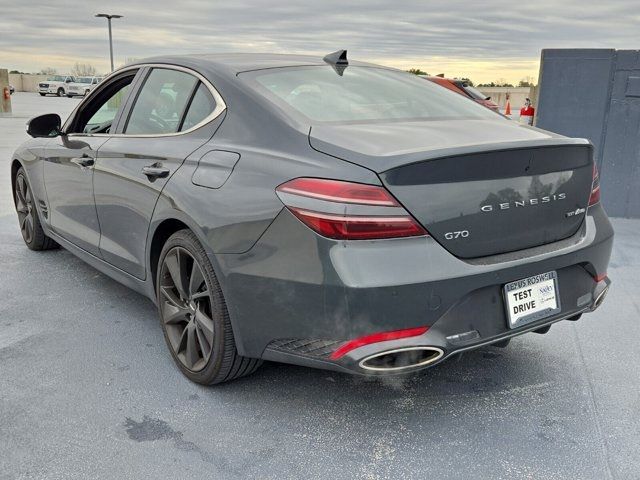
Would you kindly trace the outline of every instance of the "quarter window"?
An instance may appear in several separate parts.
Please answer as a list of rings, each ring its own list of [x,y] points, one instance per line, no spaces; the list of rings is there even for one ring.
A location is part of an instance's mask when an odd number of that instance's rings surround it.
[[[189,106],[181,127],[179,131],[185,131],[190,129],[197,125],[209,116],[216,109],[216,103],[214,98],[210,91],[204,84],[200,83],[200,84]]]
[[[152,70],[144,83],[133,107],[124,134],[167,134],[179,131],[182,119],[198,82],[197,78],[187,73],[175,70],[158,68]]]

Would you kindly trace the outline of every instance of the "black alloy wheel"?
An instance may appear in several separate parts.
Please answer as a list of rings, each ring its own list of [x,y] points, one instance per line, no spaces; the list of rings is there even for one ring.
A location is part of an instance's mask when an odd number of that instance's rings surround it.
[[[175,361],[182,372],[192,381],[206,385],[221,383],[253,373],[262,363],[261,359],[244,357],[238,354],[232,327],[223,293],[210,260],[201,243],[192,231],[185,229],[174,233],[165,243],[159,258],[156,280],[156,292],[160,319],[166,342]]]
[[[35,221],[34,222],[35,208],[33,202],[33,198],[23,171],[16,176],[15,196],[16,210],[18,214],[20,229],[25,243],[29,244],[33,242]]]
[[[175,355],[184,366],[191,371],[196,372],[201,371],[209,361],[214,343],[214,323],[212,317],[212,306],[208,288],[206,284],[202,270],[198,263],[186,249],[181,247],[174,247],[165,255],[160,274],[161,282],[159,287],[161,298],[160,308],[168,339]]]
[[[32,250],[45,250],[57,248],[58,244],[44,233],[35,203],[35,199],[24,170],[21,166],[17,172],[13,183],[14,189],[14,196],[16,211],[18,215],[19,225],[23,239],[28,248]]]

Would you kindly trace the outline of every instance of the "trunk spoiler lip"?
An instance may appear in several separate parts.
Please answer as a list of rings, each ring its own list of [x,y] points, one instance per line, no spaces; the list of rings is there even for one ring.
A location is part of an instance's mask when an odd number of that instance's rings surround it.
[[[313,128],[311,127],[308,134],[309,144],[312,149],[320,153],[334,157],[366,168],[380,174],[396,168],[422,162],[478,153],[488,153],[488,152],[564,146],[583,146],[593,151],[593,143],[587,139],[557,136],[547,138],[510,141],[502,141],[473,144],[428,150],[428,149],[396,155],[382,156],[369,155],[352,150],[312,137]],[[374,163],[381,163],[379,167],[374,167]]]

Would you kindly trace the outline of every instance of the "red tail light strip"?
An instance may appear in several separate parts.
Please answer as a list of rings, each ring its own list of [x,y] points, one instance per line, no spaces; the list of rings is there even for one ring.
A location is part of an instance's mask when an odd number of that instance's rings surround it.
[[[306,225],[317,233],[328,238],[339,240],[367,240],[422,236],[427,236],[428,232],[407,212],[383,186],[371,185],[335,180],[312,178],[298,178],[280,185],[276,190],[280,199],[294,215]]]
[[[419,336],[427,332],[428,327],[417,327],[414,328],[377,333],[357,338],[347,342],[337,349],[331,354],[330,359],[337,360],[353,350],[360,347],[367,345],[384,341],[393,340],[417,336]]]
[[[356,240],[422,236],[428,234],[411,216],[395,216],[391,217],[381,216],[361,217],[363,216],[332,215],[309,211],[293,207],[288,208],[304,223],[318,233],[329,238],[341,240]]]
[[[350,203],[381,206],[398,207],[399,205],[395,199],[382,187],[335,180],[311,178],[299,178],[288,182],[278,187],[278,191],[291,194],[303,196],[329,201],[343,203]]]

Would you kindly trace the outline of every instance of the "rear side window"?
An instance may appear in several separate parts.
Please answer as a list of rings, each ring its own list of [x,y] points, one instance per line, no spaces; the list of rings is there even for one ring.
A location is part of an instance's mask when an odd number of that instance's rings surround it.
[[[124,133],[129,134],[165,134],[178,132],[185,112],[199,80],[191,74],[176,70],[157,68],[151,71],[140,91],[131,112]]]
[[[215,100],[209,89],[203,84],[201,82],[189,106],[181,127],[179,131],[185,131],[192,128],[201,122],[214,112],[216,105]]]

